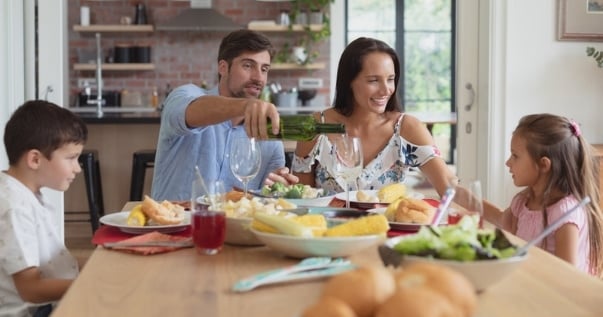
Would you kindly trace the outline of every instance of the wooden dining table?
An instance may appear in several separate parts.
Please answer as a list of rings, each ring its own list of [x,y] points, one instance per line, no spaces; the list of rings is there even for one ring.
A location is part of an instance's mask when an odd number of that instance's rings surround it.
[[[266,247],[244,247],[225,245],[220,253],[212,256],[200,255],[192,248],[148,256],[131,254],[98,247],[51,316],[241,316],[258,317],[271,316],[300,317],[305,307],[317,300],[326,279],[293,282],[263,286],[248,292],[239,293],[231,290],[234,283],[243,278],[268,270],[295,264],[300,260],[286,257]],[[552,255],[537,248],[531,248],[526,261],[504,279],[478,295],[478,306],[475,316],[501,317],[540,316],[603,316],[603,282],[580,271]],[[376,246],[350,256],[350,260],[357,265],[381,265]],[[130,210],[133,203],[128,203],[123,210]],[[510,239],[520,241],[515,236]]]

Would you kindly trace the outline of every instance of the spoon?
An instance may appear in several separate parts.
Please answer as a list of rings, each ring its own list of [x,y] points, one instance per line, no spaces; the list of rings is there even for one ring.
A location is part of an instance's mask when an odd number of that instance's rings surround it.
[[[588,197],[584,197],[579,203],[569,210],[566,213],[544,229],[540,234],[528,242],[523,246],[517,249],[513,255],[514,256],[524,255],[530,247],[538,243],[547,236],[559,227],[562,223],[564,221],[574,212],[581,207],[589,203],[592,200]]]

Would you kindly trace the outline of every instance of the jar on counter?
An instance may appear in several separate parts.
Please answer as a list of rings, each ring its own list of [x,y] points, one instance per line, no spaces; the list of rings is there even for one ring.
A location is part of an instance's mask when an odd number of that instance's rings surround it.
[[[289,13],[287,10],[281,10],[279,17],[277,21],[279,25],[288,25],[290,24],[290,20]]]

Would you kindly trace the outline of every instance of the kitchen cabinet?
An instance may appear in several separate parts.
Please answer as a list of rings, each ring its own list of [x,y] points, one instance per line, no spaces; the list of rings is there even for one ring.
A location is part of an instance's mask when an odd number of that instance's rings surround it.
[[[87,25],[89,26],[76,25],[72,26],[74,31],[84,33],[129,33],[144,32],[148,33],[154,31],[153,25],[123,25],[119,24],[115,25],[102,25],[99,24],[95,25]],[[102,67],[104,71],[147,71],[156,69],[154,63],[103,63]],[[89,63],[75,63],[72,68],[77,71],[96,71],[96,65]]]

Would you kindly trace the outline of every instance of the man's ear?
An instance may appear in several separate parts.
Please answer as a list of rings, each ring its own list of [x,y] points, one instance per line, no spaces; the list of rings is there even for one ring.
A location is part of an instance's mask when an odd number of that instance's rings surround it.
[[[227,61],[222,59],[218,63],[218,71],[221,77],[223,77],[227,75],[228,73],[229,65]]]
[[[541,160],[538,161],[538,165],[541,171],[542,172],[546,173],[550,171],[551,169],[551,160],[547,157],[545,156],[539,159]]]
[[[32,150],[27,151],[25,155],[26,163],[28,167],[32,169],[37,170],[40,165],[42,158],[43,160],[43,155],[40,151],[35,149],[30,149]]]

